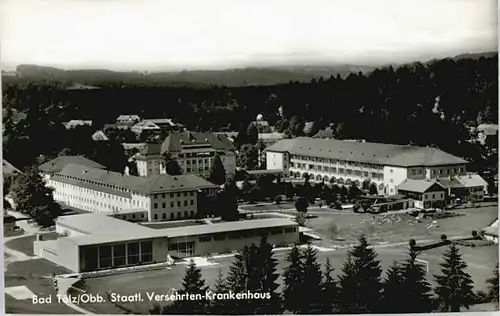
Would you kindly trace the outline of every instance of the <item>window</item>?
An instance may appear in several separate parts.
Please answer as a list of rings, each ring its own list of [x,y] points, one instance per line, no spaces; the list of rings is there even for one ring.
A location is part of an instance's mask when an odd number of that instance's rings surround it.
[[[163,201],[162,206],[163,209],[166,208],[166,203],[164,202]]]
[[[136,214],[132,214],[132,218],[135,219],[136,218]]]
[[[432,199],[435,199],[435,194],[432,194]]]
[[[181,205],[181,201],[177,201],[177,206],[180,207]]]
[[[174,193],[170,193],[170,198],[173,198],[174,197]]]
[[[209,236],[200,236],[199,239],[200,242],[210,242],[212,239],[212,237],[208,235]]]
[[[98,251],[97,247],[88,247],[83,249],[84,267],[82,268],[86,271],[90,271],[95,270],[98,268]]]
[[[181,212],[177,212],[177,218],[180,219],[182,218]]]
[[[187,206],[188,205],[188,201],[186,200],[184,200],[184,206]]]
[[[154,220],[158,220],[158,215],[156,214],[154,214]]]
[[[294,227],[288,227],[286,228],[285,229],[285,233],[294,233],[296,232],[296,228]]]
[[[444,194],[442,193],[441,193],[440,196],[442,199]]]
[[[141,218],[144,218],[144,214],[141,214]]]
[[[228,238],[231,239],[240,239],[241,236],[240,235],[238,232],[232,232],[228,234]]]
[[[149,263],[153,261],[153,252],[152,241],[145,241],[141,242],[141,262],[144,263]]]
[[[112,264],[112,259],[111,246],[109,245],[105,245],[103,246],[99,246],[99,267],[102,268],[110,268]]]
[[[176,196],[179,197],[181,196],[179,191],[178,193],[177,191]]]
[[[213,240],[215,241],[226,240],[226,235],[224,234],[216,234],[213,236]]]
[[[170,219],[174,219],[174,213],[170,213]]]
[[[188,173],[191,172],[191,168],[189,167],[187,167],[186,169],[186,173],[187,171]]]
[[[280,228],[273,228],[275,229],[271,229],[270,233],[272,234],[270,235],[275,235],[282,234],[282,229]]]
[[[154,209],[157,209],[158,208],[158,204],[156,203],[154,203]]]
[[[194,205],[194,200],[190,200],[190,205]]]
[[[189,217],[188,211],[184,211],[184,216],[185,218]]]
[[[127,246],[127,251],[128,263],[129,265],[138,264],[140,259],[139,256],[139,244],[138,242],[134,242],[132,243],[128,243]]]
[[[162,219],[164,219],[165,221],[166,217],[166,213],[163,213],[162,215]]]
[[[194,217],[195,213],[194,211],[190,211],[191,218],[192,217]]]
[[[194,196],[194,192],[192,190],[190,193],[190,196]]]
[[[162,193],[162,197],[164,200],[166,196],[165,193]]]
[[[126,261],[125,244],[119,244],[113,246],[113,266],[117,267],[124,266],[126,265]]]
[[[158,198],[158,194],[154,194],[154,199],[157,199]]]

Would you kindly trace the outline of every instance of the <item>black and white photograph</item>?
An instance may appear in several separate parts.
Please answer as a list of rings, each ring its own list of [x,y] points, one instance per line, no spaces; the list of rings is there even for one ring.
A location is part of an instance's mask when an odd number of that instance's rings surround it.
[[[294,314],[391,314],[499,311],[498,106],[498,7],[493,0],[5,0],[0,2],[0,50],[2,111],[3,275],[2,314],[267,315]]]

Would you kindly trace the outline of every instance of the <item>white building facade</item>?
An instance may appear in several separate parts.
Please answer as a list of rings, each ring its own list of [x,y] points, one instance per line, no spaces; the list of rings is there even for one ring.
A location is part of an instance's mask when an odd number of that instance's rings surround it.
[[[184,132],[169,135],[162,144],[148,144],[141,154],[137,155],[136,162],[139,176],[148,177],[166,173],[165,164],[165,155],[169,155],[171,158],[176,160],[184,174],[196,175],[204,178],[208,177],[213,160],[216,155],[219,156],[225,168],[226,174],[234,174],[236,169],[236,155],[234,146],[226,136],[209,133],[200,133]]]
[[[145,178],[130,176],[98,169],[88,169],[82,166],[69,164],[60,172],[54,175],[48,180],[47,185],[54,188],[53,196],[56,201],[61,202],[69,206],[96,213],[112,213],[116,214],[127,213],[131,210],[136,210],[138,218],[132,218],[138,221],[163,221],[184,219],[196,217],[198,208],[197,201],[197,196],[202,191],[209,196],[214,196],[216,186],[200,178],[193,176],[177,176],[161,175],[150,178]],[[145,212],[137,212],[141,210]]]
[[[365,179],[377,184],[379,193],[389,195],[396,194],[396,187],[407,179],[429,179],[465,175],[467,161],[434,148],[346,141],[330,139],[318,139],[301,137],[294,139],[284,139],[266,149],[266,169],[271,170],[279,169],[283,170],[284,175],[293,178],[303,178],[307,173],[312,181],[322,181],[348,185],[354,184],[359,186]]]

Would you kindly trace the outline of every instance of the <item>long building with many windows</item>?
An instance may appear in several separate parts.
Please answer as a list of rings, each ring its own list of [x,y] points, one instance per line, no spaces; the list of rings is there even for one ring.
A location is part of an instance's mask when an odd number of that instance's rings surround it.
[[[34,242],[34,254],[76,272],[88,272],[92,271],[168,262],[169,258],[181,258],[220,253],[227,253],[253,244],[258,244],[262,236],[266,236],[270,244],[277,246],[291,245],[299,242],[299,228],[297,223],[287,218],[273,218],[245,220],[196,225],[192,226],[156,229],[137,224],[131,223],[101,214],[82,214],[59,217],[56,221],[56,231],[61,237],[54,240],[44,240],[43,236]]]
[[[319,139],[303,137],[292,139],[284,139],[265,149],[267,169],[272,170],[281,169],[286,177],[302,178],[307,174],[312,181],[334,182],[339,184],[356,185],[367,179],[377,184],[380,194],[392,195],[397,193],[397,186],[407,179],[421,180],[462,176],[466,174],[467,161],[436,148],[349,141],[330,139]]]
[[[164,158],[167,155],[176,160],[179,164],[184,174],[190,174],[202,177],[207,177],[215,154],[220,157],[225,168],[226,174],[234,174],[236,167],[236,160],[235,147],[225,135],[209,133],[183,132],[170,134],[162,144],[147,144],[138,156],[136,154],[136,163],[139,176],[148,177],[166,173]]]
[[[205,180],[193,175],[172,176],[164,174],[148,178],[126,175],[96,168],[90,168],[85,166],[73,164],[67,164],[62,170],[52,175],[46,184],[55,189],[53,193],[54,199],[69,206],[96,213],[106,213],[125,214],[132,210],[132,215],[137,214],[142,217],[134,220],[151,221],[161,221],[191,218],[196,216],[198,207],[197,200],[198,194],[203,193],[210,197],[215,195],[217,186]],[[137,210],[143,210],[142,214]]]

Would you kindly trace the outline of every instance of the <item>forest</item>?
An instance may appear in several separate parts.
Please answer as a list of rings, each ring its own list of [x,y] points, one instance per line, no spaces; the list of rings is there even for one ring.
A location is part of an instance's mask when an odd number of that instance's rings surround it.
[[[426,63],[416,63],[378,68],[368,73],[352,73],[345,77],[339,75],[316,79],[306,83],[292,82],[277,85],[232,87],[220,86],[169,86],[164,84],[130,83],[115,81],[92,82],[98,89],[68,89],[69,83],[54,80],[36,81],[25,78],[3,81],[4,157],[20,168],[36,163],[38,155],[55,156],[69,145],[68,134],[61,122],[76,119],[92,120],[95,131],[114,121],[121,114],[136,114],[143,118],[172,118],[194,131],[242,131],[259,113],[273,126],[292,137],[304,135],[302,127],[305,122],[314,122],[315,131],[331,125],[338,139],[362,139],[366,141],[438,147],[470,161],[472,171],[491,167],[496,174],[496,157],[475,142],[467,142],[475,137],[470,128],[485,123],[498,124],[498,54],[486,57],[436,60]],[[27,114],[20,121],[16,121],[16,113]]]

